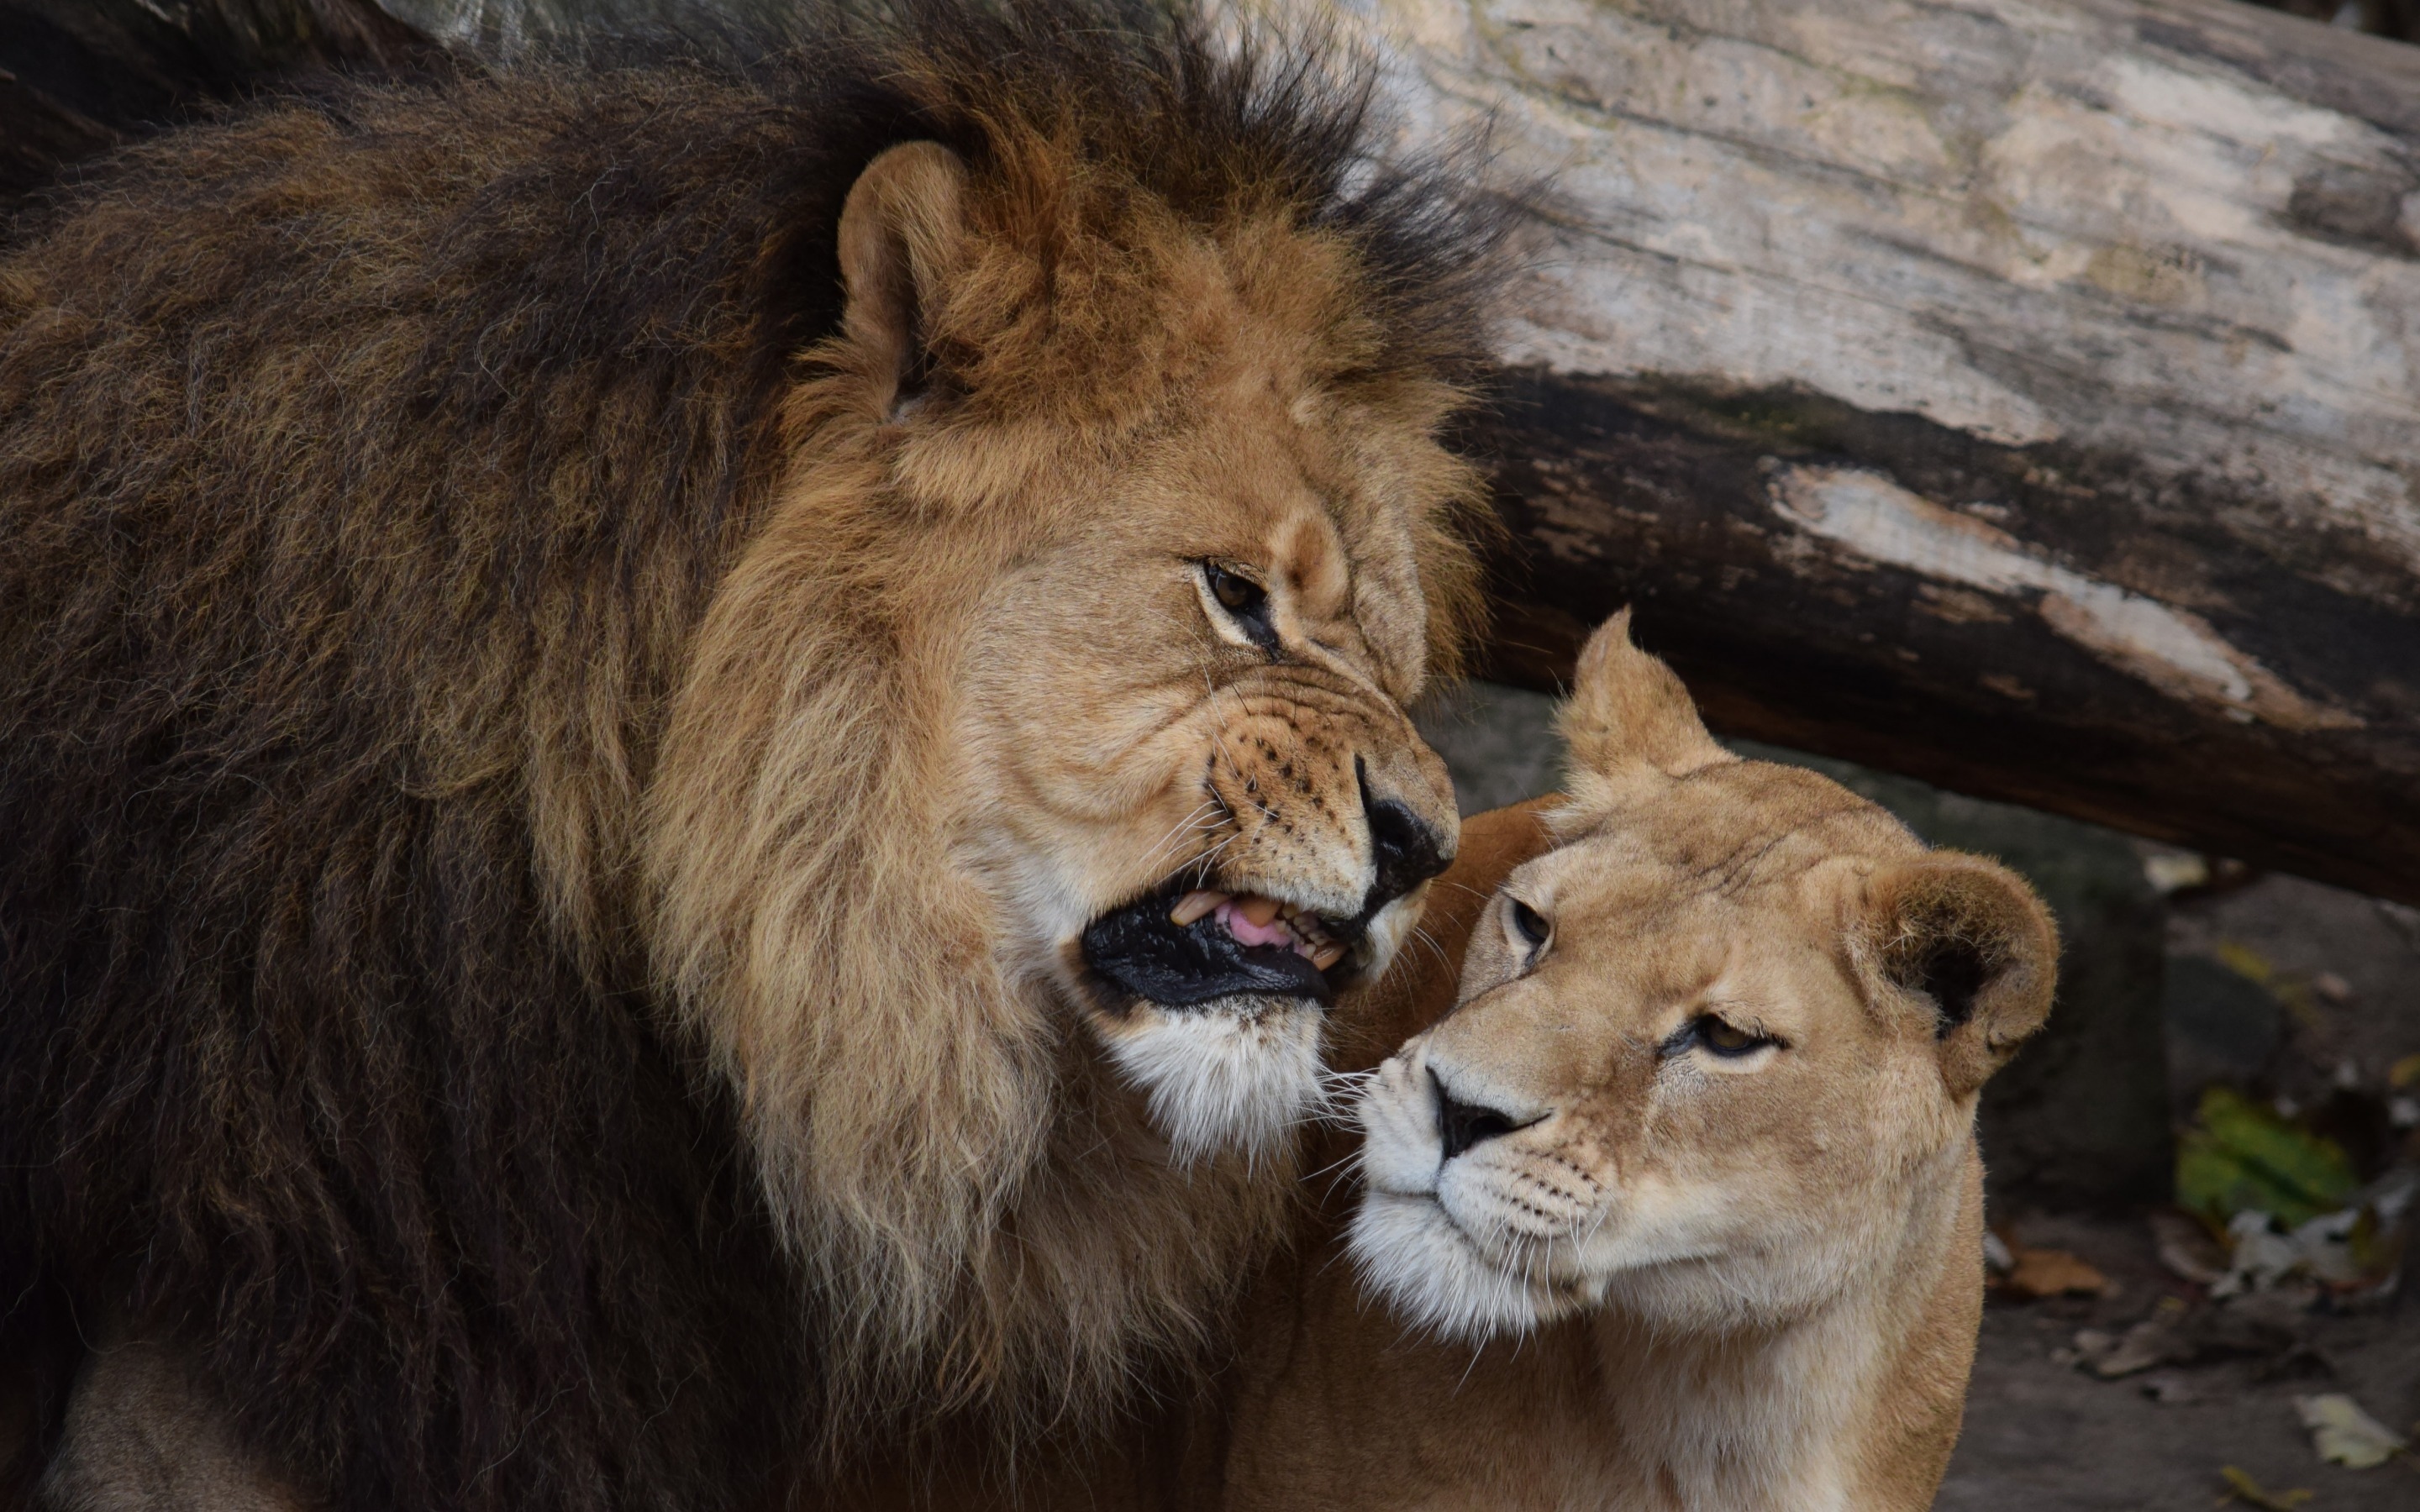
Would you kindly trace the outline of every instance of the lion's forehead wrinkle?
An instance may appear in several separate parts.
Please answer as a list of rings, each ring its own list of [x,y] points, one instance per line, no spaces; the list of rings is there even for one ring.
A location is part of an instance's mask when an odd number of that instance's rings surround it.
[[[1152,473],[1165,491],[1190,501],[1190,518],[1216,520],[1221,554],[1253,564],[1280,585],[1280,622],[1292,641],[1318,648],[1349,669],[1355,678],[1399,701],[1416,695],[1425,671],[1427,623],[1413,515],[1420,508],[1417,499],[1381,502],[1365,496],[1387,486],[1324,453],[1335,450],[1318,433],[1304,435],[1274,412],[1208,419],[1166,442]],[[1427,440],[1411,437],[1404,444],[1429,446]]]
[[[1281,728],[1316,748],[1334,746],[1334,740],[1322,741],[1317,732],[1323,727],[1367,730],[1397,724],[1400,718],[1383,718],[1365,690],[1323,676],[1320,670],[1297,665],[1271,669],[1273,675],[1256,678],[1253,690],[1237,689],[1234,702],[1238,719],[1257,729]]]
[[[1332,617],[1348,602],[1352,576],[1350,560],[1332,520],[1324,509],[1312,507],[1289,511],[1274,532],[1272,556],[1280,570],[1293,582],[1306,603],[1321,619]]]
[[[1458,490],[1463,479],[1456,464],[1429,437],[1347,409],[1323,428],[1295,427],[1295,435],[1258,449],[1268,455],[1261,488],[1282,494],[1293,504],[1271,535],[1278,555],[1316,593],[1330,618],[1350,618],[1381,657],[1381,671],[1391,681],[1424,661],[1426,625],[1419,567],[1421,528]]]
[[[1377,514],[1374,524],[1350,535],[1358,567],[1351,586],[1352,613],[1357,627],[1378,659],[1381,678],[1401,701],[1416,698],[1426,681],[1430,619],[1413,522],[1399,509]]]

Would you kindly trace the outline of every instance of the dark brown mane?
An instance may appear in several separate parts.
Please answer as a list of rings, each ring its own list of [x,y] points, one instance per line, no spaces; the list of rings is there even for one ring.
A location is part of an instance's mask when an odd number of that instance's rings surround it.
[[[816,1371],[783,1321],[814,1305],[778,1255],[721,1086],[660,1025],[636,913],[633,817],[692,630],[771,482],[779,396],[839,314],[833,225],[856,174],[887,145],[937,136],[980,165],[1018,122],[1057,133],[1185,215],[1212,220],[1247,199],[1335,230],[1362,259],[1389,365],[1463,376],[1479,361],[1474,270],[1498,223],[1427,175],[1367,163],[1366,89],[1350,71],[1287,52],[1229,54],[1147,4],[913,2],[777,49],[716,36],[655,64],[553,62],[426,84],[333,87],[167,135],[107,161],[0,259],[0,1358],[53,1362],[39,1386],[52,1427],[77,1335],[131,1297],[134,1325],[190,1346],[254,1443],[344,1507],[720,1506],[750,1496],[814,1412]]]

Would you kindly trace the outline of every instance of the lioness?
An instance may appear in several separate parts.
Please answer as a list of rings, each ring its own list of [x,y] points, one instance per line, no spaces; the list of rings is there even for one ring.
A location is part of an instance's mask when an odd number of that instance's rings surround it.
[[[1735,759],[1707,736],[1677,678],[1629,642],[1626,612],[1590,640],[1563,722],[1575,763],[1569,801],[1475,819],[1426,926],[1443,949],[1393,1003],[1399,1024],[1447,1011],[1382,1064],[1360,1097],[1362,1196],[1256,1292],[1228,1431],[1223,1499],[1228,1507],[1891,1509],[1929,1505],[1958,1431],[1982,1299],[1980,1168],[1972,1127],[1978,1087],[2046,1017],[2057,951],[2051,919],[2024,882],[1990,860],[1927,849],[1886,813],[1808,770]],[[1332,1264],[1344,1227],[1355,1266]],[[1448,958],[1466,949],[1456,996]]]

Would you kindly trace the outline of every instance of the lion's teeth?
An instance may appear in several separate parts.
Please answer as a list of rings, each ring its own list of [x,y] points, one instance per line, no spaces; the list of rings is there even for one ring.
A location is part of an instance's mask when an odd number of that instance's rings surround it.
[[[1345,953],[1344,947],[1331,943],[1319,948],[1311,957],[1312,963],[1317,969],[1325,971],[1334,965]]]
[[[1220,891],[1202,889],[1188,892],[1180,899],[1172,909],[1170,917],[1172,923],[1180,927],[1187,926],[1208,914],[1227,900],[1230,895]]]
[[[1266,928],[1279,913],[1281,905],[1277,900],[1256,895],[1248,897],[1237,903],[1236,912],[1249,920],[1257,928]]]

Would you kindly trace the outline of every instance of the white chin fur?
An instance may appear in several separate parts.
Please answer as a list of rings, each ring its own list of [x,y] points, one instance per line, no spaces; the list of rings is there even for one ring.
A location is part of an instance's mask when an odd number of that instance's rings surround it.
[[[1372,1190],[1366,1191],[1351,1227],[1350,1247],[1365,1286],[1380,1297],[1402,1320],[1443,1337],[1476,1343],[1498,1335],[1523,1333],[1566,1308],[1549,1305],[1529,1283],[1487,1260],[1457,1231],[1433,1199]]]
[[[1321,1029],[1325,1015],[1320,1004],[1297,999],[1244,998],[1179,1011],[1139,1003],[1120,1020],[1101,1025],[1109,1054],[1127,1080],[1145,1092],[1151,1116],[1181,1165],[1229,1149],[1254,1155],[1276,1150],[1319,1104],[1322,1085]]]
[[[1437,1196],[1442,1174],[1434,1085],[1424,1072],[1423,1040],[1416,1039],[1366,1081],[1354,1111],[1365,1133],[1359,1161],[1365,1188],[1349,1234],[1349,1246],[1364,1281],[1404,1321],[1444,1337],[1476,1342],[1499,1334],[1523,1332],[1568,1309],[1536,1280],[1548,1270],[1544,1253],[1533,1266],[1517,1274],[1482,1254],[1440,1206]]]
[[[1121,1019],[1095,1019],[1112,1060],[1130,1083],[1146,1092],[1150,1114],[1181,1164],[1228,1149],[1254,1155],[1280,1149],[1296,1126],[1325,1106],[1325,1085],[1320,1042],[1326,1010],[1317,1003],[1293,998],[1239,997],[1178,1011],[1139,1002]],[[1430,885],[1425,883],[1374,915],[1368,929],[1373,953],[1363,968],[1373,979],[1384,973],[1417,923]]]

